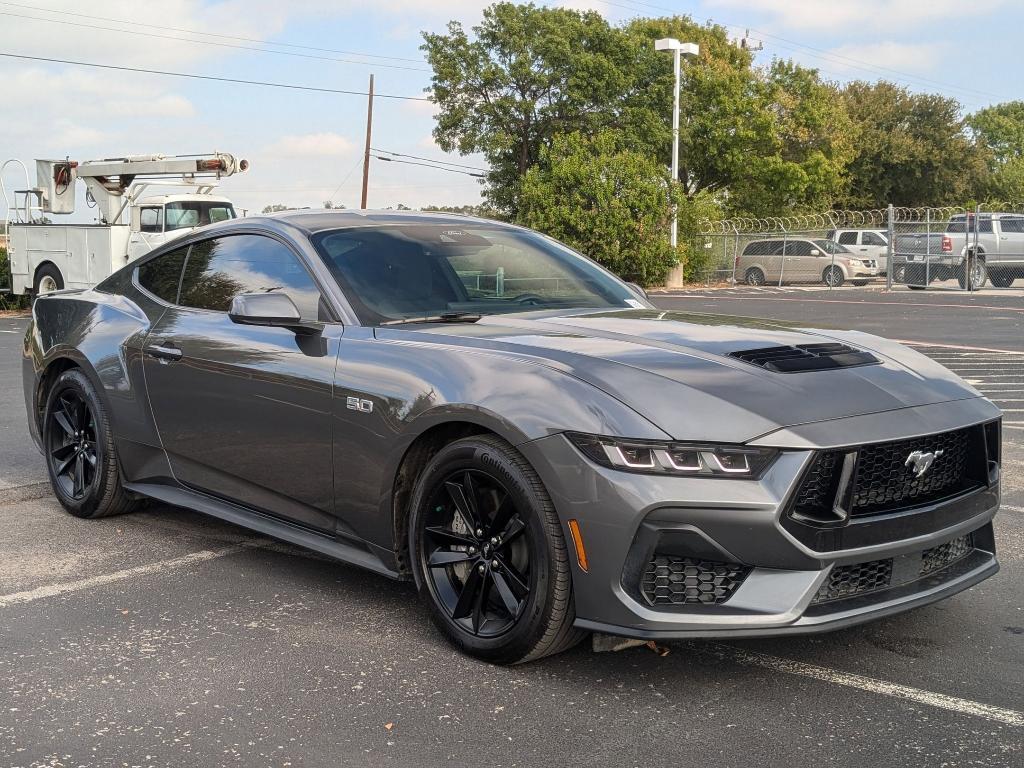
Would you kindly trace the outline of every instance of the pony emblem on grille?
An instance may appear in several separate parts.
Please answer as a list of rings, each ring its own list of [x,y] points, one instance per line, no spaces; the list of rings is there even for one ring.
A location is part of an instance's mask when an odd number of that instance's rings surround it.
[[[938,450],[934,452],[925,452],[918,450],[914,450],[907,458],[905,462],[905,466],[910,467],[916,477],[920,477],[924,475],[933,464],[935,460],[943,454],[943,450]]]

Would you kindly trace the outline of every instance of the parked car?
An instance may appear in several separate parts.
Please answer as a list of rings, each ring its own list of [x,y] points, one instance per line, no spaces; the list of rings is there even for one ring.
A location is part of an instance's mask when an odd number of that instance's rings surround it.
[[[655,309],[642,292],[550,238],[523,228],[466,217],[412,213],[311,211],[234,220],[195,230],[124,267],[92,289],[65,290],[38,297],[24,341],[23,381],[30,430],[45,458],[54,495],[68,512],[83,519],[128,512],[147,498],[196,510],[416,585],[434,621],[459,649],[497,663],[524,662],[566,649],[591,631],[648,639],[771,636],[837,629],[924,605],[968,588],[998,571],[992,524],[999,503],[1000,411],[966,383],[931,359],[896,343],[862,333],[799,329],[792,324]]]
[[[876,260],[872,258],[862,259],[852,253],[845,247],[826,239],[794,238],[774,238],[753,241],[747,244],[735,262],[736,280],[754,286],[783,283],[811,283],[820,281],[831,287],[838,287],[848,280],[858,286],[866,285],[869,280],[880,275]]]
[[[906,266],[906,276],[898,281],[907,283],[914,287],[923,287],[927,276],[927,282],[956,279],[962,289],[968,287],[968,274],[973,288],[982,288],[989,280],[995,287],[1010,287],[1016,279],[1024,278],[1024,213],[981,213],[976,222],[974,213],[954,215],[940,232],[899,234],[894,245],[894,252]]]
[[[885,230],[875,229],[839,229],[830,231],[826,234],[826,238],[846,247],[849,251],[863,258],[874,259],[878,266],[880,275],[885,275],[887,271],[888,245],[888,234]]]

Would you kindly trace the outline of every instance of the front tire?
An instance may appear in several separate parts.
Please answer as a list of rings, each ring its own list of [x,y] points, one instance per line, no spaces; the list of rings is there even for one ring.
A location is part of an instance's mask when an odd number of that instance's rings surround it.
[[[77,368],[62,372],[49,392],[42,427],[45,454],[50,481],[55,495],[66,511],[77,517],[91,519],[130,512],[138,505],[130,498],[122,486],[112,434],[107,414],[88,378]]]
[[[834,288],[841,287],[845,281],[845,276],[841,268],[832,264],[824,270],[822,277],[823,282],[830,288]]]
[[[416,584],[437,625],[460,650],[493,663],[510,664],[527,662],[568,649],[586,634],[573,627],[575,616],[569,559],[560,523],[543,483],[523,457],[511,446],[494,436],[477,436],[458,440],[441,449],[421,472],[412,498],[409,525],[409,551]]]
[[[1006,270],[1008,271],[990,271],[988,277],[993,286],[1001,288],[1011,287],[1015,278],[1014,272]]]

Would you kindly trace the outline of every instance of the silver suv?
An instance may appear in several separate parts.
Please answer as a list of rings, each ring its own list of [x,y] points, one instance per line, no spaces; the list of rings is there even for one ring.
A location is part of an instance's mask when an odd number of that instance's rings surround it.
[[[879,275],[877,260],[870,258],[861,258],[843,246],[826,239],[794,238],[774,238],[754,241],[747,244],[741,254],[736,257],[735,268],[736,281],[756,286],[771,283],[807,283],[822,282],[831,287],[838,287],[848,280],[860,287]]]

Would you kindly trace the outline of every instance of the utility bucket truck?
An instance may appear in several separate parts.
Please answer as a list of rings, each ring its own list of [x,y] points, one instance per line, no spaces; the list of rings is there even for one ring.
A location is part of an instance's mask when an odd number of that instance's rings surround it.
[[[220,178],[247,170],[249,162],[222,152],[205,155],[171,156],[156,155],[136,156],[80,162],[68,160],[36,160],[37,186],[29,187],[27,166],[15,159],[0,165],[0,186],[7,204],[7,243],[14,294],[44,293],[65,288],[87,288],[95,285],[113,272],[152,249],[199,226],[236,217],[231,200],[211,194]],[[53,224],[49,216],[74,214],[77,180],[86,186],[86,204],[96,210],[95,224]],[[25,178],[25,188],[14,190],[12,199],[4,186],[3,171],[11,164],[21,165]],[[179,193],[144,197],[154,187],[175,187]]]

